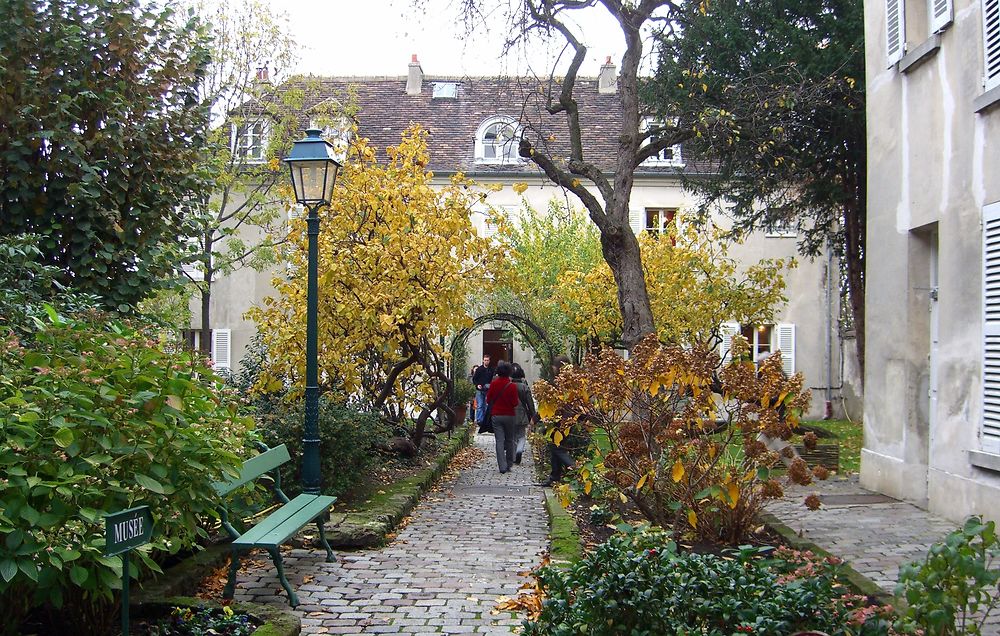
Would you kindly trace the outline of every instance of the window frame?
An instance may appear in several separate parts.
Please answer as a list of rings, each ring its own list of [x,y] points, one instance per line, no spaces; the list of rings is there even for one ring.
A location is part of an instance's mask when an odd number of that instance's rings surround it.
[[[643,210],[643,225],[642,230],[651,236],[662,236],[671,225],[677,223],[678,208],[666,207],[645,207]],[[649,223],[651,214],[656,214],[660,222],[658,227],[652,227]]]
[[[524,159],[518,155],[518,140],[522,133],[522,128],[514,118],[501,115],[488,118],[481,123],[477,129],[474,145],[475,162],[479,164],[494,165],[518,165],[524,163]],[[486,143],[486,134],[495,126],[506,126],[510,128],[512,133],[510,141],[502,144],[494,142]],[[510,151],[502,153],[502,156],[492,157],[486,157],[486,149],[490,147],[496,149],[502,148],[510,145]]]
[[[241,163],[256,165],[266,163],[267,159],[268,145],[270,137],[270,126],[265,118],[259,118],[240,123],[232,122],[231,127],[231,152]],[[255,136],[259,137],[259,154],[251,155],[248,150],[256,146],[252,143]],[[260,128],[260,133],[250,133],[251,128],[256,128]]]
[[[670,158],[665,158],[659,154],[649,157],[643,161],[643,165],[652,166],[683,167],[686,165],[683,158],[682,149],[682,144],[678,143],[661,150],[660,153],[671,152]],[[644,116],[641,121],[640,130],[644,137],[641,147],[645,148],[651,144],[656,137],[652,136],[645,136],[648,131],[653,127],[662,125],[663,120],[649,116]]]

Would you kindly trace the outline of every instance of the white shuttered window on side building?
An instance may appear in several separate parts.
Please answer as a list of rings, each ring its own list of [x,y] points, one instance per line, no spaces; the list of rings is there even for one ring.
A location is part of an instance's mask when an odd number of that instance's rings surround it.
[[[216,370],[223,370],[227,371],[231,370],[231,329],[212,329],[212,357],[213,365]]]
[[[781,353],[783,369],[786,374],[790,376],[795,373],[795,325],[790,323],[777,324],[777,346]]]
[[[982,404],[981,447],[984,452],[1000,454],[1000,203],[994,203],[983,208],[983,328],[982,377]]]
[[[989,90],[1000,85],[1000,0],[981,0],[984,50],[984,77],[985,89]]]
[[[930,30],[933,33],[943,30],[947,25],[951,23],[953,18],[953,0],[929,0]]]
[[[905,52],[905,27],[904,12],[905,0],[886,0],[886,24],[887,66],[890,68],[902,58]]]

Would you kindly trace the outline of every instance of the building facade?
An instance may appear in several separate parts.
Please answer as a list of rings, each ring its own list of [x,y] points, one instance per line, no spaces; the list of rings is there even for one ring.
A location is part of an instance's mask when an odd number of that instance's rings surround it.
[[[537,80],[426,76],[414,57],[404,77],[320,78],[309,85],[302,124],[314,123],[312,109],[338,96],[350,94],[356,103],[359,133],[379,149],[399,143],[401,133],[414,122],[429,130],[431,165],[436,181],[443,184],[458,170],[483,184],[504,186],[489,196],[488,205],[516,216],[525,201],[538,211],[546,210],[552,197],[578,206],[573,197],[548,181],[537,167],[517,156],[517,139],[529,126],[550,144],[549,151],[568,154],[564,130],[553,124],[551,131],[536,124],[541,108]],[[730,334],[741,330],[752,335],[758,354],[782,350],[787,372],[803,372],[814,396],[810,417],[842,412],[844,346],[839,331],[838,263],[821,257],[813,261],[800,259],[800,266],[787,274],[787,303],[773,325],[725,325]],[[657,231],[673,219],[676,212],[695,205],[681,185],[681,172],[696,173],[708,169],[675,146],[646,161],[638,170],[631,198],[630,218],[633,231]],[[242,314],[272,291],[271,274],[242,269],[219,283],[212,295],[213,323],[229,345],[228,363],[235,369],[256,329]],[[597,77],[578,79],[575,96],[580,106],[587,157],[607,157],[608,169],[614,156],[620,108],[617,95],[615,66],[605,63]],[[479,360],[484,350],[522,364],[532,382],[540,376],[539,362],[513,338],[508,323],[485,324],[468,338],[469,365]],[[788,230],[757,233],[730,252],[743,262],[796,256],[796,234]],[[472,220],[482,235],[491,234],[484,214],[473,210]],[[527,184],[527,190],[518,194],[511,186],[515,183]]]
[[[865,447],[862,453],[861,479],[864,486],[917,503],[956,521],[976,512],[997,520],[1000,512],[1000,107],[1000,4],[999,0],[865,0],[868,154],[867,314],[865,392]]]

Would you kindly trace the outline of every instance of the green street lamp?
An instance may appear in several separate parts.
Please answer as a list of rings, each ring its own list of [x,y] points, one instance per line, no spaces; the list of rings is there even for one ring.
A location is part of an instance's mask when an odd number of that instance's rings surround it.
[[[335,158],[333,146],[322,138],[320,129],[307,129],[305,138],[294,143],[291,153],[285,160],[289,167],[296,200],[308,210],[307,222],[308,250],[306,364],[305,415],[303,435],[302,478],[302,492],[319,495],[321,488],[320,447],[318,419],[319,409],[318,360],[318,237],[320,224],[318,214],[318,209],[330,203],[333,189],[341,165]]]

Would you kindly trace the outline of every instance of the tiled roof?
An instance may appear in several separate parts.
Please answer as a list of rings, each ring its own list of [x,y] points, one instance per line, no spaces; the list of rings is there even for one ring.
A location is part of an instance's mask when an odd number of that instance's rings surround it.
[[[503,165],[477,162],[475,158],[475,136],[484,120],[500,115],[508,116],[520,122],[536,146],[543,146],[555,157],[566,157],[570,154],[565,114],[549,115],[544,109],[544,100],[539,81],[525,78],[443,77],[424,76],[419,96],[406,93],[407,77],[342,77],[306,78],[303,125],[307,124],[308,113],[318,104],[332,98],[340,99],[350,91],[357,100],[359,133],[380,150],[399,143],[401,133],[413,123],[419,123],[430,132],[431,170],[442,174],[460,170],[467,173],[541,173],[531,162]],[[617,94],[600,94],[596,78],[580,78],[574,92],[579,105],[583,128],[584,157],[608,172],[613,169],[621,108]],[[433,86],[439,82],[457,83],[457,98],[433,98]],[[654,173],[677,174],[678,168],[667,166],[644,166],[636,174]],[[698,171],[696,163],[685,157],[687,172]]]

